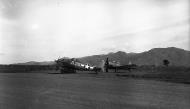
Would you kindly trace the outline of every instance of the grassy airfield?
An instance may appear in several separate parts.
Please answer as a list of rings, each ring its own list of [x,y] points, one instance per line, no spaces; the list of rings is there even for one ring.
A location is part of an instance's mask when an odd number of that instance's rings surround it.
[[[36,71],[28,73],[0,73],[0,109],[127,109],[189,109],[190,105],[190,86],[187,81],[187,83],[168,81],[170,82],[155,79],[155,75],[148,78],[141,76],[146,74],[150,74],[152,71],[145,73],[145,70],[142,71],[138,70],[137,71],[127,72],[122,71],[119,73],[101,73],[97,75],[92,72],[79,72],[75,74],[59,74],[55,71]]]

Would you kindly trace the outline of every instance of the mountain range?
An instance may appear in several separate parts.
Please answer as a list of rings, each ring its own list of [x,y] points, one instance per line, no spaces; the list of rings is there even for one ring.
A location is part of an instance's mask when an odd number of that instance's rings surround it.
[[[114,52],[116,53],[111,53],[100,55],[95,55],[78,58],[77,59],[83,63],[88,63],[92,65],[96,65],[98,66],[102,60],[105,60],[108,56],[110,61],[118,61],[123,65],[131,63],[134,64],[141,66],[142,65],[153,65],[158,66],[163,65],[163,60],[167,60],[171,63],[168,65],[173,66],[181,66],[190,67],[190,51],[189,51],[182,49],[173,47],[169,47],[167,48],[154,48],[148,51],[147,51],[140,53],[127,53],[122,51]],[[22,63],[17,63],[20,65],[52,65],[56,63],[53,61],[38,62],[30,61],[32,62]]]

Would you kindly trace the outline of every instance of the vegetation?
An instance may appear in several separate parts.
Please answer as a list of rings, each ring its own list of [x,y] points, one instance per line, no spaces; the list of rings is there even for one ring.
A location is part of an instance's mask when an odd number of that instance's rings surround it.
[[[163,81],[171,82],[180,83],[190,84],[190,67],[184,67],[170,66],[166,67],[160,66],[157,67],[153,65],[151,66],[147,66],[143,65],[145,66],[138,66],[137,69],[135,69],[131,71],[123,70],[119,70],[117,74],[115,74],[117,78],[118,77],[123,77],[141,79],[147,79]],[[28,73],[33,72],[40,73],[55,72],[56,66],[54,65],[0,65],[0,73]],[[114,71],[109,70],[109,72],[111,72],[113,73]]]
[[[169,60],[165,59],[163,61],[163,65],[167,66],[168,68],[169,62],[170,64]]]
[[[0,73],[24,73],[34,71],[51,70],[54,70],[55,68],[55,66],[53,65],[0,65]]]
[[[171,66],[165,67],[161,66],[157,67],[153,66],[140,66],[139,68],[135,70],[130,73],[115,74],[120,77],[134,78],[139,79],[148,79],[153,80],[164,81],[178,83],[190,84],[190,68],[188,67],[181,67]]]

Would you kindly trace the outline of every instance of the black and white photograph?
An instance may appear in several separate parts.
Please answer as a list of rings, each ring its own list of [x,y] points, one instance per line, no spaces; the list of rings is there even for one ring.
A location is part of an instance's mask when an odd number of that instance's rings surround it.
[[[190,0],[0,0],[0,109],[189,109],[190,107]]]

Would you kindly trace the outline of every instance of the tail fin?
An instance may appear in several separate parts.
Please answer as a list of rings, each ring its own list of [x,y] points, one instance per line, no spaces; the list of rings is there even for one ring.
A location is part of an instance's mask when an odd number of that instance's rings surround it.
[[[107,73],[108,71],[109,61],[107,56],[105,64],[105,69]]]

